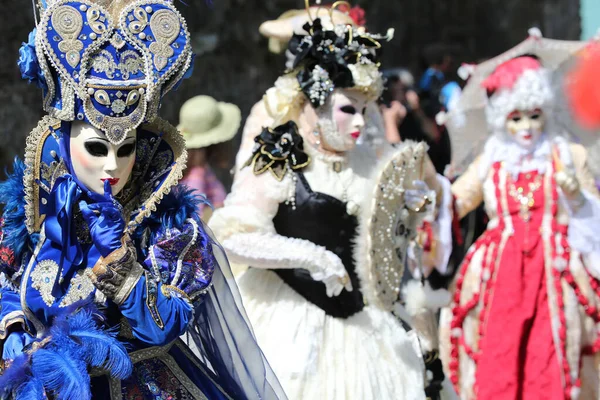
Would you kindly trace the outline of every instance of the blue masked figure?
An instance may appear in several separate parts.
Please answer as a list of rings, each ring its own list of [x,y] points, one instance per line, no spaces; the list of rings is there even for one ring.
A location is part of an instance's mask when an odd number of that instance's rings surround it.
[[[43,88],[46,115],[28,137],[24,162],[16,160],[13,174],[0,185],[0,200],[4,205],[0,256],[0,399],[273,399],[286,397],[255,341],[223,250],[197,216],[197,205],[202,201],[178,183],[186,162],[185,142],[176,129],[156,115],[163,95],[179,84],[189,70],[193,55],[185,21],[169,1],[73,1],[60,0],[41,2],[41,20],[29,41],[21,50],[19,64],[25,78]]]

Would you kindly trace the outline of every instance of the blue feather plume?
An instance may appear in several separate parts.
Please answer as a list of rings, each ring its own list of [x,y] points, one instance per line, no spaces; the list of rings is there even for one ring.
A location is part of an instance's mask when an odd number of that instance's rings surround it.
[[[80,358],[84,360],[88,366],[96,368],[102,368],[110,371],[111,375],[118,378],[123,379],[127,378],[131,373],[132,369],[132,365],[125,347],[116,338],[117,330],[103,330],[98,328],[92,316],[92,312],[84,310],[69,317],[66,324],[56,323],[51,333],[55,337],[57,336],[68,340],[72,343],[64,343],[65,347],[71,344],[72,351]],[[60,329],[69,334],[62,335],[56,331]]]
[[[123,344],[117,340],[115,330],[104,330],[97,326],[93,308],[89,307],[71,314],[67,313],[56,318],[47,334],[39,340],[50,340],[43,347],[30,354],[26,353],[18,357],[0,378],[0,397],[9,395],[13,390],[27,399],[42,399],[37,396],[45,391],[60,399],[69,400],[86,400],[91,398],[89,368],[97,367],[107,370],[112,376],[124,379],[131,375],[132,363]]]
[[[15,390],[26,383],[30,377],[30,367],[29,358],[26,354],[22,354],[14,359],[10,367],[4,371],[4,372],[0,377],[0,399],[8,398],[13,390]]]
[[[38,379],[32,378],[25,383],[19,387],[16,391],[16,398],[20,400],[43,400],[47,399],[42,383]]]
[[[50,393],[55,394],[57,398],[68,400],[87,399],[91,399],[90,386],[90,381],[85,362],[80,359],[74,358],[72,352],[68,350],[49,346],[50,348],[43,348],[34,352],[31,358],[31,373],[33,377],[39,379],[46,391]]]
[[[34,247],[34,239],[29,234],[26,227],[25,204],[25,195],[23,179],[25,168],[25,164],[17,158],[15,158],[12,173],[6,172],[7,179],[0,183],[0,204],[4,204],[3,222],[3,245],[13,250],[16,262],[20,262],[25,252]]]
[[[160,233],[165,232],[166,230],[174,228],[182,230],[187,219],[192,218],[200,223],[200,217],[198,213],[200,203],[210,205],[207,199],[196,191],[184,185],[177,185],[167,194],[157,206],[157,210],[150,215],[141,225],[137,230],[135,234],[135,238],[139,238],[145,229],[149,229],[153,233],[152,237],[156,237]]]

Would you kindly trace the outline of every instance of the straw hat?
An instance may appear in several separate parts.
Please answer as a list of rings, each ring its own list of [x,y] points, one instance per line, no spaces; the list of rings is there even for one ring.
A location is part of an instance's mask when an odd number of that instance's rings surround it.
[[[186,147],[189,149],[201,148],[227,141],[233,138],[239,129],[241,121],[241,111],[236,105],[217,101],[211,97],[203,96],[196,96],[186,101],[180,109],[180,121],[178,128],[186,140]]]

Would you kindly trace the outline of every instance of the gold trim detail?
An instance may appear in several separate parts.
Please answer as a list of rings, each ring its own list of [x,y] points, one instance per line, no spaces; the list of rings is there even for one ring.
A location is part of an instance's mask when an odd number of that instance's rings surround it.
[[[122,284],[120,288],[115,295],[113,301],[117,305],[121,305],[129,296],[131,292],[134,288],[144,273],[144,269],[139,263],[135,262],[132,269],[126,277]]]
[[[164,285],[161,285],[161,291],[163,295],[169,299],[171,298],[173,293],[177,293],[180,297],[187,301],[191,303],[190,299],[186,293],[182,290],[175,286],[162,284]]]
[[[136,217],[129,222],[127,230],[129,233],[133,233],[141,222],[157,210],[157,206],[162,200],[165,195],[169,193],[174,186],[176,186],[183,176],[183,172],[186,166],[187,160],[187,152],[185,148],[185,141],[183,137],[177,130],[177,129],[168,122],[159,117],[157,117],[152,124],[147,124],[142,126],[143,129],[156,133],[160,132],[163,133],[161,140],[166,141],[174,155],[174,160],[168,175],[165,179],[160,187],[153,191],[153,192],[134,213],[137,212]]]
[[[26,140],[25,161],[26,166],[23,179],[26,205],[25,204],[26,223],[27,229],[29,234],[40,232],[42,221],[39,211],[39,185],[35,182],[40,179],[41,159],[41,153],[45,142],[47,138],[51,133],[51,129],[59,129],[61,125],[61,121],[55,118],[49,116],[45,116],[32,131],[28,136]]]
[[[166,354],[158,358],[170,369],[170,370],[175,376],[187,391],[197,400],[208,400],[208,398],[193,382],[178,365],[173,357],[168,354]]]

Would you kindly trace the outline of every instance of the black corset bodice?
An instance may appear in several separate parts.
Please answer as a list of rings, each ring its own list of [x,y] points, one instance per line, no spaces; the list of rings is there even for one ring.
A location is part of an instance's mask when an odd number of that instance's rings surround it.
[[[285,282],[298,293],[333,317],[346,318],[362,310],[364,305],[353,257],[354,239],[357,233],[358,221],[356,217],[348,214],[346,210],[346,203],[326,194],[313,192],[303,174],[299,172],[296,187],[296,210],[291,205],[281,204],[273,221],[277,233],[283,236],[308,240],[323,247],[339,256],[349,275],[354,290],[349,292],[344,289],[340,295],[331,298],[327,296],[324,283],[312,279],[308,271],[303,269],[282,269],[274,270],[281,278]]]

